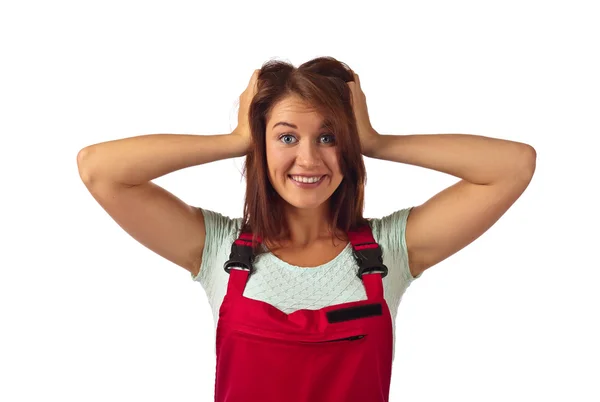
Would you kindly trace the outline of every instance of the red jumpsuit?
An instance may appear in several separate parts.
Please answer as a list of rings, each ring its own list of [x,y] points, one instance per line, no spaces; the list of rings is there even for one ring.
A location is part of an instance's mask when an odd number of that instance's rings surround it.
[[[384,298],[382,279],[387,275],[387,268],[383,263],[381,249],[374,239],[369,226],[365,225],[348,233],[359,268],[357,274],[364,284],[368,299],[334,305],[315,310],[304,309],[288,314],[265,302],[244,297],[243,292],[248,278],[254,270],[252,263],[252,233],[242,233],[232,246],[230,258],[223,266],[230,275],[227,291],[220,309],[216,337],[216,369],[215,402],[388,402],[391,376],[393,339],[391,314]],[[247,268],[242,270],[230,267]]]

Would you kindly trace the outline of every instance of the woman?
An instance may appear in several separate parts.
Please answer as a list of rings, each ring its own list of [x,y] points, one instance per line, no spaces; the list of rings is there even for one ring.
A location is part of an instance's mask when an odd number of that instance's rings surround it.
[[[238,126],[231,134],[207,136],[159,134],[135,137],[93,145],[78,153],[80,176],[93,196],[115,221],[142,244],[188,271],[206,289],[215,317],[217,359],[215,401],[388,401],[394,346],[394,318],[403,292],[422,272],[462,249],[490,228],[524,192],[535,170],[536,151],[527,144],[473,135],[381,135],[371,127],[359,77],[343,63],[328,57],[313,59],[297,68],[285,62],[272,61],[255,71],[240,99]],[[462,179],[419,206],[401,209],[386,217],[367,220],[362,217],[365,177],[362,155],[438,170]],[[243,218],[231,219],[216,212],[190,206],[150,181],[182,168],[244,155],[247,184]]]

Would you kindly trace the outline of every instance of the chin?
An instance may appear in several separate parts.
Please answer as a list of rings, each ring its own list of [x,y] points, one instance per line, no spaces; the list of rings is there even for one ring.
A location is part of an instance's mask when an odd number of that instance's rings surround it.
[[[320,208],[324,203],[328,202],[329,198],[321,200],[317,200],[313,199],[310,200],[305,198],[301,200],[301,197],[282,197],[290,206],[295,208],[302,209],[307,209],[307,210]]]

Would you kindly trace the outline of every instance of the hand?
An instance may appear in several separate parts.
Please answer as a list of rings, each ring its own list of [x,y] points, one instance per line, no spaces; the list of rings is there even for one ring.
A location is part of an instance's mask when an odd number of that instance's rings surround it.
[[[351,81],[347,83],[351,91],[352,97],[353,110],[357,121],[358,132],[361,144],[361,151],[363,155],[370,156],[375,148],[380,137],[380,134],[375,131],[371,125],[368,114],[368,111],[366,103],[366,97],[360,86],[360,80],[358,74],[353,72],[354,78],[354,82]]]
[[[260,70],[257,69],[253,72],[248,85],[239,98],[240,99],[238,115],[238,126],[233,130],[232,134],[237,135],[242,139],[247,149],[249,149],[251,142],[251,135],[249,123],[249,106],[257,91],[257,81]]]

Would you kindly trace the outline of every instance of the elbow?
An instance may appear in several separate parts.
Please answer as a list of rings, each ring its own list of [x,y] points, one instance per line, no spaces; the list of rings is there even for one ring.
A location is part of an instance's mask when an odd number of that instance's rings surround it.
[[[519,177],[528,182],[531,180],[535,172],[536,168],[537,153],[534,147],[527,144],[523,144],[522,149],[520,153],[519,158],[520,163],[514,164],[519,168],[517,173]]]
[[[527,144],[526,146],[524,160],[525,158],[525,170],[529,172],[532,177],[534,173],[536,168],[537,152],[533,146]]]
[[[77,157],[77,165],[79,174],[81,179],[84,183],[88,183],[91,179],[89,169],[89,157],[90,151],[89,147],[85,147],[78,152]]]

